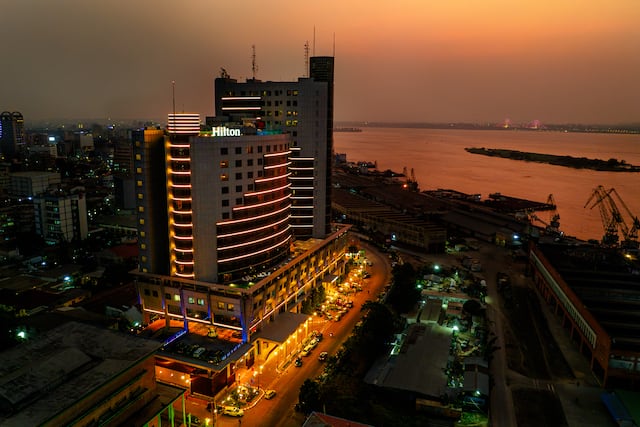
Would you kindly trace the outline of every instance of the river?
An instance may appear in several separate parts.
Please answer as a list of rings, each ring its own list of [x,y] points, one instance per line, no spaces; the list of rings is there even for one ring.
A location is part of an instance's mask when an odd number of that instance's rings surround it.
[[[640,173],[592,171],[471,154],[465,151],[466,147],[500,148],[531,152],[606,160],[613,158],[635,165],[640,165],[640,135],[503,130],[442,130],[434,129],[365,127],[362,132],[334,132],[334,152],[346,153],[348,161],[376,161],[379,171],[390,169],[397,172],[413,169],[421,190],[450,189],[472,194],[480,194],[484,200],[492,193],[500,192],[504,195],[545,202],[552,193],[560,219],[560,228],[565,234],[583,239],[602,239],[604,228],[599,207],[584,207],[598,184],[608,189],[614,188],[634,217],[640,215]],[[631,227],[631,218],[619,202],[618,207],[626,223]],[[537,216],[548,223],[551,213],[540,212]]]

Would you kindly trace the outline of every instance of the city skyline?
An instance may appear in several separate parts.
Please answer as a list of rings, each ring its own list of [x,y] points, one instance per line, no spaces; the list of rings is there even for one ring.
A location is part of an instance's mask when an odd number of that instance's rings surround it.
[[[21,111],[26,123],[50,119],[102,118],[125,119],[163,119],[172,107],[172,81],[175,81],[176,110],[213,115],[213,82],[222,68],[239,81],[253,77],[266,81],[295,81],[306,74],[304,43],[309,44],[309,56],[335,55],[335,121],[410,122],[530,122],[538,119],[543,123],[638,123],[640,86],[639,28],[635,23],[640,15],[640,5],[631,0],[610,3],[599,0],[584,1],[578,8],[567,3],[543,1],[514,4],[499,0],[429,3],[418,1],[365,3],[361,1],[304,5],[283,0],[270,4],[268,9],[196,0],[184,8],[143,0],[133,4],[115,0],[89,4],[75,0],[52,2],[38,1],[4,3],[0,31],[4,39],[18,41],[4,45],[5,64],[0,92],[0,111]],[[255,46],[255,73],[251,68]]]

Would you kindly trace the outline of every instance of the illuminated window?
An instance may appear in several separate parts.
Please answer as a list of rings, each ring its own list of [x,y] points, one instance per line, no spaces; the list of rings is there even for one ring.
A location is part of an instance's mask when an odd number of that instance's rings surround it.
[[[139,206],[138,208],[138,212],[144,212],[144,206]]]
[[[141,146],[141,142],[139,141],[135,141],[135,145],[136,147],[140,147]]]
[[[180,301],[180,295],[178,294],[174,294],[174,301]]]
[[[147,245],[145,243],[141,243],[140,247],[142,248],[140,249],[144,249],[142,250],[146,249]]]
[[[145,221],[144,218],[140,218],[139,223],[140,225],[144,225]]]
[[[205,299],[203,298],[198,298],[197,300],[197,304],[203,306],[205,305]]]
[[[143,199],[143,195],[142,193],[138,193],[137,197],[138,197],[139,200],[142,200]]]
[[[228,181],[228,174],[224,173],[220,175],[221,182],[222,181]]]
[[[248,154],[252,154],[253,152],[253,146],[247,146],[246,149],[246,153]]]
[[[229,164],[228,160],[224,160],[220,161],[220,168],[228,168]]]
[[[233,311],[234,309],[234,304],[229,303],[228,305],[227,303],[227,310],[229,311]]]
[[[140,237],[146,237],[146,232],[144,231],[140,231]]]
[[[138,187],[142,187],[143,183],[142,184],[142,180],[137,180],[137,183],[136,183]]]
[[[195,301],[194,297],[188,297],[188,303],[190,304],[194,304],[195,302]]]
[[[142,172],[142,168],[138,167],[136,169],[136,173],[141,174]]]
[[[225,303],[220,301],[217,305],[218,305],[218,309],[224,310],[225,306]]]
[[[140,154],[136,154],[135,156],[135,160],[141,160],[141,156]]]

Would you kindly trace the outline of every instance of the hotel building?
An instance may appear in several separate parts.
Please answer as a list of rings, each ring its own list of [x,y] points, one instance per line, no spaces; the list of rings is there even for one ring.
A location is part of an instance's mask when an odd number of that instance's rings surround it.
[[[187,332],[209,330],[215,337],[204,341],[203,347],[217,348],[213,356],[202,361],[181,357],[182,373],[196,367],[207,375],[191,375],[190,386],[201,394],[212,395],[234,381],[236,362],[241,358],[248,367],[274,353],[285,359],[296,350],[284,342],[298,342],[309,329],[308,316],[300,314],[302,303],[314,288],[334,279],[344,272],[344,256],[347,245],[347,227],[333,230],[322,239],[295,239],[292,221],[295,180],[292,134],[276,129],[268,129],[261,120],[244,118],[200,132],[199,115],[171,114],[169,118],[166,135],[155,129],[140,131],[134,138],[134,167],[137,192],[140,263],[136,274],[138,290],[146,322],[162,320],[166,332],[178,325],[175,335],[167,336],[167,343]],[[272,334],[275,329],[286,334]],[[163,356],[164,366],[170,363]]]
[[[224,118],[233,122],[247,118],[258,119],[263,123],[266,130],[277,130],[288,133],[291,137],[290,151],[291,191],[292,216],[291,223],[294,236],[301,238],[324,238],[329,234],[331,221],[331,187],[333,140],[334,57],[311,57],[310,64],[309,78],[300,78],[295,82],[278,82],[249,79],[244,82],[239,82],[225,74],[215,80],[215,109],[216,119]]]

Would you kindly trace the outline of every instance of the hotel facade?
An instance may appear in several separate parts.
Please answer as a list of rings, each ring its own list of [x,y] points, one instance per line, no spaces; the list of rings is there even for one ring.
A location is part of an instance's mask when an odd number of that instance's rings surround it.
[[[166,133],[158,129],[145,129],[134,135],[134,167],[137,192],[140,260],[136,283],[146,323],[161,320],[167,332],[180,325],[179,332],[167,338],[167,343],[193,330],[215,331],[207,344],[220,344],[220,337],[230,331],[234,344],[206,362],[182,357],[180,364],[206,370],[207,374],[190,383],[202,394],[213,395],[234,381],[238,359],[249,366],[274,354],[284,359],[295,352],[286,343],[301,339],[302,331],[309,332],[308,316],[301,314],[302,304],[315,289],[344,274],[348,227],[335,228],[330,225],[330,197],[333,58],[312,59],[319,81],[312,76],[292,83],[235,82],[227,76],[216,80],[216,117],[207,120],[207,125],[202,131],[198,114],[170,114]],[[287,332],[283,335],[269,333],[273,328]]]

